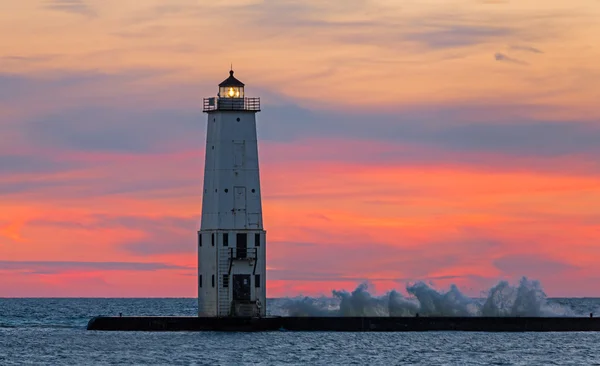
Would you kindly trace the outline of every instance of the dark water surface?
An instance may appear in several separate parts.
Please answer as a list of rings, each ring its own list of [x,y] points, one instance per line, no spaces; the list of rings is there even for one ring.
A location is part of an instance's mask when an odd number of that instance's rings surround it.
[[[85,330],[89,318],[96,315],[177,315],[196,315],[196,303],[194,299],[0,299],[0,365],[44,364],[53,365],[155,364],[160,365],[272,365],[276,364],[317,365],[341,364],[346,365],[549,365],[600,365],[600,333],[477,333],[455,332],[400,333],[346,333],[312,332],[221,333],[209,332],[201,333],[94,332]],[[583,314],[599,307],[600,299],[562,299],[558,301]],[[278,300],[272,300],[267,304],[272,314],[279,314]]]

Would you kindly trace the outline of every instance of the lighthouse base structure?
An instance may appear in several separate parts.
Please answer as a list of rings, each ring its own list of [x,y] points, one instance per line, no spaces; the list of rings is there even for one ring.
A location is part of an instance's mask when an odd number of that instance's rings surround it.
[[[355,332],[375,331],[382,332],[450,331],[499,332],[563,332],[586,331],[600,332],[600,318],[572,317],[412,317],[273,317],[257,318],[225,317],[221,318],[213,317],[95,317],[89,321],[87,329],[101,331],[234,331],[238,332],[275,331],[310,331]]]

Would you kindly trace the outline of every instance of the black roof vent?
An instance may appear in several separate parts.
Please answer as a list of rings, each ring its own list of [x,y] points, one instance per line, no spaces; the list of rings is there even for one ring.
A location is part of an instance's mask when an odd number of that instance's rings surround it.
[[[240,81],[233,76],[234,72],[232,69],[230,72],[230,76],[225,80],[221,83],[220,82],[219,87],[244,87],[245,84]]]

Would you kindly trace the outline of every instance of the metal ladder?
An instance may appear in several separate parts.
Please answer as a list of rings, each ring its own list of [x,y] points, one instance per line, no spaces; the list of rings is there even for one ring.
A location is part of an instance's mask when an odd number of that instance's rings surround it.
[[[223,274],[230,274],[229,269],[230,271],[229,255],[228,248],[219,248],[218,259],[218,277],[216,283],[218,287],[218,316],[229,316],[231,312],[231,302],[229,296],[229,288],[223,288]]]

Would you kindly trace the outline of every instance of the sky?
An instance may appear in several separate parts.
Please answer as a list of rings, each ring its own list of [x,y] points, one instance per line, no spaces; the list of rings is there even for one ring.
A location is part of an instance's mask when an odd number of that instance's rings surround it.
[[[466,293],[476,296],[501,280],[515,281],[522,276],[540,280],[548,296],[600,296],[600,110],[595,103],[600,99],[600,2],[596,0],[338,0],[0,0],[0,297],[196,297],[196,235],[200,222],[206,118],[201,109],[202,98],[214,96],[232,64],[248,95],[261,97],[263,111],[257,114],[265,228],[267,232],[268,297],[330,294],[332,289],[351,289],[368,280],[378,293],[422,280],[442,290],[454,283]]]

